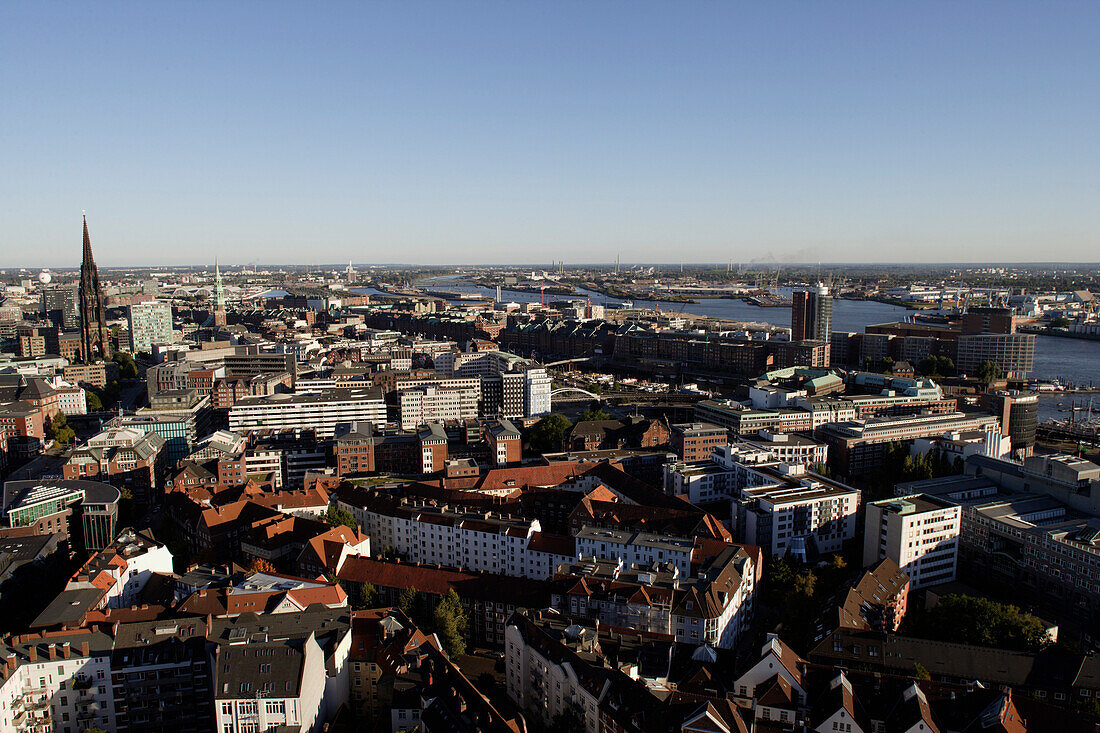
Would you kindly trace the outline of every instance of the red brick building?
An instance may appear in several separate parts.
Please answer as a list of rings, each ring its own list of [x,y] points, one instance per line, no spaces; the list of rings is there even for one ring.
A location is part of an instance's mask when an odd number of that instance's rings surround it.
[[[521,463],[522,459],[522,436],[518,429],[509,421],[502,419],[489,424],[485,426],[484,437],[489,449],[489,461],[492,465],[501,466]]]
[[[709,460],[714,448],[728,444],[728,431],[724,428],[708,423],[686,423],[672,425],[670,433],[671,444],[674,451],[681,460],[688,461],[700,461]]]
[[[164,451],[165,441],[159,434],[127,428],[112,428],[102,432],[92,438],[85,444],[71,451],[62,467],[63,477],[67,479],[91,479],[105,482],[120,489],[129,489],[137,501],[147,504],[159,497],[164,478],[166,455]]]

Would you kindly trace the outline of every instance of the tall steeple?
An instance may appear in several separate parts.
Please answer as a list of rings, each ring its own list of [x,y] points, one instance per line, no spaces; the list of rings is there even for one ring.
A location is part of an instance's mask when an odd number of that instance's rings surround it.
[[[82,265],[82,269],[85,264],[90,263],[94,268],[94,260],[91,249],[89,232],[85,214],[83,214],[83,242]]]
[[[98,273],[92,253],[86,215],[83,218],[83,249],[79,288],[79,303],[81,319],[81,358],[84,363],[93,363],[100,359],[110,359],[112,355],[109,338],[109,332],[106,325],[105,308],[98,278]]]
[[[216,257],[215,266],[214,303],[214,326],[219,327],[226,325],[226,313],[223,282],[220,273],[220,269]]]

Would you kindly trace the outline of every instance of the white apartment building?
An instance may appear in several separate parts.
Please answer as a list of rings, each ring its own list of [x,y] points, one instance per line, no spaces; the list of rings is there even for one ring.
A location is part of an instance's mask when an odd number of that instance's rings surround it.
[[[334,496],[335,505],[352,513],[375,547],[391,547],[411,561],[524,578],[550,579],[560,564],[576,561],[576,554],[572,538],[542,533],[539,520],[527,520],[486,512],[481,513],[449,509],[445,507],[402,502],[396,503],[368,498],[359,505]]]
[[[761,546],[770,554],[781,557],[788,554],[806,559],[816,553],[821,554],[839,552],[845,542],[854,538],[860,497],[858,490],[840,484],[810,479],[805,479],[788,486],[747,491],[735,502],[733,512],[735,525],[744,528],[744,542]]]
[[[333,670],[326,669],[326,649],[313,632],[298,644],[284,641],[252,642],[243,647],[234,644],[232,634],[228,644],[219,645],[215,654],[215,730],[221,733],[258,733],[271,730],[321,731],[350,696],[350,684],[347,659],[351,649],[351,633],[345,633],[337,640],[331,653]],[[247,649],[247,655],[242,659],[242,649]],[[224,668],[230,672],[217,672]]]
[[[546,644],[540,630],[536,629],[521,616],[507,626],[505,633],[506,684],[509,697],[525,714],[548,724],[560,715],[576,712],[584,719],[584,733],[597,733],[600,729],[600,699],[603,693],[602,687],[597,691],[588,688],[572,666],[573,652],[567,645]],[[582,629],[570,627],[567,631],[567,643],[576,644]]]
[[[0,677],[0,731],[53,731],[57,733],[76,733],[92,726],[111,731],[116,729],[114,699],[111,683],[112,638],[100,632],[81,630],[66,634],[53,633],[45,637],[34,635],[19,637],[20,642],[1,646],[7,667]]]
[[[135,604],[143,590],[154,574],[173,574],[173,557],[169,549],[148,535],[129,529],[120,534],[114,543],[94,555],[73,575],[57,598],[43,610],[35,621],[36,626],[44,627],[58,625],[71,620],[73,614],[96,608],[128,608]]]
[[[827,459],[828,449],[827,445],[801,435],[760,430],[756,438],[742,438],[738,442],[751,449],[765,451],[773,455],[775,459],[784,463],[811,466],[825,463]]]
[[[356,388],[335,390],[314,394],[277,394],[259,397],[249,397],[237,402],[230,410],[229,417],[230,431],[245,432],[257,429],[311,428],[315,430],[318,438],[330,438],[334,436],[336,425],[340,423],[363,422],[382,424],[386,422],[386,407],[381,388]]]
[[[154,574],[164,574],[171,575],[173,571],[173,556],[166,546],[153,541],[150,537],[138,533],[132,530],[127,530],[117,538],[114,546],[103,551],[100,554],[113,552],[122,562],[115,561],[114,565],[124,565],[118,572],[117,580],[112,590],[108,592],[108,607],[117,608],[127,608],[134,605],[142,591]]]
[[[680,643],[707,644],[721,648],[732,648],[751,622],[754,607],[757,566],[753,553],[735,545],[728,545],[715,555],[701,560],[695,577],[683,577],[673,565],[628,566],[620,559],[601,559],[582,557],[574,564],[563,566],[558,572],[576,578],[577,583],[551,596],[554,607],[570,616],[596,618],[606,625],[656,633],[673,634]],[[586,585],[579,582],[584,579],[590,579]]]
[[[53,386],[59,398],[59,407],[62,413],[66,415],[82,415],[87,414],[87,409],[86,394],[83,389],[77,386],[58,380]]]
[[[807,471],[804,465],[773,462],[768,453],[747,451],[742,454],[731,451],[723,457],[730,469],[731,516],[735,540],[761,546],[767,554],[781,557],[787,554],[806,559],[814,555],[840,551],[845,542],[855,537],[860,492],[854,488]]]
[[[909,576],[913,589],[953,581],[956,576],[961,520],[961,506],[934,496],[918,494],[869,503],[866,508],[863,566],[873,565],[888,556]]]
[[[525,371],[525,416],[530,417],[548,414],[551,412],[551,402],[552,380],[545,370],[541,369],[529,369]]]
[[[545,370],[532,361],[509,353],[498,351],[445,353],[436,355],[434,362],[437,370],[454,378],[479,377],[490,384],[483,384],[483,391],[499,390],[503,393],[496,397],[502,417],[509,418],[526,417],[542,415],[550,412],[552,381]],[[499,377],[503,377],[503,384],[489,386]]]
[[[675,568],[679,577],[690,577],[692,553],[695,546],[694,540],[642,532],[634,532],[586,526],[575,535],[577,557],[621,560],[627,567],[635,565],[649,566],[656,563],[667,564]]]
[[[274,478],[274,486],[276,490],[283,488],[284,484],[283,477],[283,451],[277,447],[267,444],[255,446],[244,451],[245,472],[250,476],[272,474]]]
[[[739,443],[716,447],[712,452],[710,461],[705,463],[689,463],[683,462],[666,464],[663,469],[663,484],[666,491],[674,495],[684,495],[693,505],[735,497],[740,489],[781,485],[783,478],[755,470],[755,467],[770,467],[777,471],[791,470],[786,463],[778,461],[775,455],[764,445],[746,441],[737,441]]]
[[[400,406],[400,424],[402,429],[411,430],[426,422],[437,422],[447,420],[457,420],[476,419],[478,415],[479,389],[441,388],[433,386],[403,389],[399,394]]]

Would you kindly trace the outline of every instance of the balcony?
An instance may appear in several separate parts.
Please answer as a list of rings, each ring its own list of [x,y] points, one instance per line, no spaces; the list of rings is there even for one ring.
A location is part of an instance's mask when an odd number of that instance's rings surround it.
[[[82,675],[74,678],[71,685],[73,690],[78,691],[88,689],[94,685],[94,680],[90,677]]]

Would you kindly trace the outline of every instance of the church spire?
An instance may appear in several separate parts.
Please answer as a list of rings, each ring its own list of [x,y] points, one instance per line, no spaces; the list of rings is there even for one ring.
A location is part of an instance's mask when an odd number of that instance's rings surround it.
[[[111,351],[104,304],[96,267],[91,249],[89,232],[85,213],[83,217],[83,251],[78,294],[79,305],[81,317],[81,357],[84,363],[93,363],[99,359],[110,359]]]
[[[86,217],[86,213],[83,213],[83,259],[82,264],[89,264],[94,266],[94,260],[92,255],[89,232]]]
[[[223,280],[220,274],[218,259],[216,257],[215,262],[214,301],[214,315],[213,317],[215,326],[226,326],[226,309]]]

